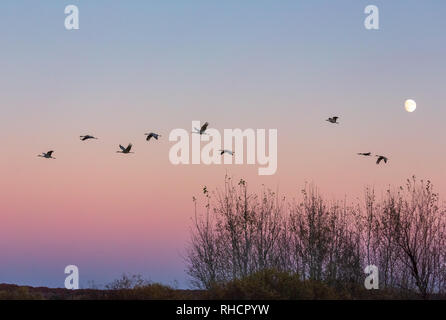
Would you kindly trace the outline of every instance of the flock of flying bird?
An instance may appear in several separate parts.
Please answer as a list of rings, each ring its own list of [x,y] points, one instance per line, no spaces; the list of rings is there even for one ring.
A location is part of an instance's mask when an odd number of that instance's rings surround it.
[[[132,147],[132,143],[129,143],[127,147],[119,145],[120,150],[115,152],[124,154],[135,153],[131,151]],[[207,134],[206,131],[209,124],[208,122],[205,122],[200,129],[194,128],[196,130],[191,133],[195,133],[200,135]],[[158,140],[161,135],[153,132],[145,133],[147,142],[148,141],[152,139]],[[51,150],[38,155],[40,157],[50,159],[57,159],[52,156],[55,151]],[[380,164],[381,160],[385,162],[383,163],[387,163],[388,159],[386,156],[380,155],[375,155],[377,158],[376,164]],[[85,141],[91,139],[99,139],[91,135],[84,135],[80,136],[80,140]],[[337,115],[325,120],[333,124],[339,124]],[[221,156],[226,153],[232,156],[236,153],[231,150],[224,149],[219,151]],[[363,156],[369,157],[373,154],[370,152],[357,153],[358,155]]]
[[[129,143],[127,147],[125,147],[121,145],[119,145],[120,150],[115,152],[126,154],[133,153],[135,152],[131,152],[132,147],[132,143]],[[196,130],[191,133],[201,134],[199,135],[207,134],[206,131],[209,124],[208,122],[205,122],[201,127],[200,129],[194,128]],[[50,150],[50,151],[39,154],[38,157],[40,157],[48,159],[55,159],[57,158],[53,157],[54,150]],[[162,135],[152,132],[149,133],[145,133],[146,137],[146,141],[150,141],[152,138],[156,140]],[[88,134],[86,135],[80,136],[80,141],[84,141],[92,139],[98,139],[98,138]],[[221,155],[225,153],[230,154],[228,155],[233,155],[236,153],[231,150],[223,149],[225,150],[219,150]]]
[[[380,155],[375,155],[377,158],[376,164],[380,164],[381,161],[384,161],[384,163],[387,163],[388,159],[386,156]],[[340,118],[336,116],[332,117],[331,117],[326,120],[327,121],[333,124],[338,124],[340,123],[336,121]],[[363,156],[369,157],[373,154],[370,152],[360,152],[362,153],[357,153],[358,155]]]

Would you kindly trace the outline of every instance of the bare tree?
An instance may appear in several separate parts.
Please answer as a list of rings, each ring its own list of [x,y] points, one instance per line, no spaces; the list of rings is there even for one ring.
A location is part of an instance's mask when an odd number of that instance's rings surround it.
[[[444,280],[444,262],[445,238],[446,234],[444,233],[445,227],[444,214],[438,206],[438,195],[434,193],[430,181],[425,184],[422,180],[418,187],[414,176],[411,180],[407,180],[406,188],[401,188],[396,194],[389,192],[385,203],[385,207],[383,213],[389,216],[395,243],[399,248],[398,257],[410,273],[412,282],[419,291],[423,298],[427,298],[428,294],[440,290],[439,284]]]
[[[206,187],[203,190],[206,200],[205,212],[204,216],[199,216],[197,210],[196,197],[193,198],[195,213],[193,222],[195,227],[191,230],[191,240],[186,259],[188,265],[187,274],[191,277],[193,285],[200,288],[210,288],[216,281],[226,280],[219,272],[222,266],[220,264],[222,263],[221,254],[221,247],[220,240],[215,232],[215,225],[210,212],[210,197]]]
[[[187,271],[196,287],[210,288],[213,284],[246,277],[256,272],[271,269],[298,274],[300,279],[322,281],[334,285],[356,284],[362,286],[365,266],[372,264],[379,266],[381,286],[409,294],[415,291],[425,298],[434,293],[444,293],[446,282],[446,217],[444,208],[439,205],[438,196],[433,190],[431,183],[417,183],[414,178],[396,192],[387,191],[381,201],[376,200],[374,189],[365,189],[365,207],[359,203],[350,205],[345,201],[326,201],[314,186],[305,186],[300,200],[289,201],[266,188],[258,194],[248,192],[248,186],[244,179],[235,184],[230,177],[225,177],[225,189],[210,193],[205,186],[203,190],[205,204],[203,214],[197,213],[197,199],[194,198],[195,214],[190,243],[187,253]]]

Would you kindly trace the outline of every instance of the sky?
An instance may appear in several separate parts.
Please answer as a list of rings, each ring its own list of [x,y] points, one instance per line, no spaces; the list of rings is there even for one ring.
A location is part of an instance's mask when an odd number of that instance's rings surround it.
[[[73,264],[79,266],[81,287],[93,280],[98,284],[109,283],[124,273],[138,273],[153,281],[189,287],[183,256],[188,242],[193,210],[192,196],[200,194],[203,185],[213,190],[223,186],[225,174],[247,180],[253,192],[263,184],[289,196],[297,195],[305,182],[314,182],[328,198],[361,198],[366,185],[380,191],[399,185],[412,175],[432,181],[441,198],[446,193],[445,150],[442,140],[446,115],[445,100],[446,44],[444,40],[446,4],[438,0],[352,1],[262,1],[125,1],[121,0],[59,1],[3,0],[0,4],[0,131],[4,150],[0,160],[0,282],[37,286],[64,287],[64,267]],[[259,176],[256,165],[171,165],[168,155],[173,143],[168,140],[169,132],[176,128],[190,129],[193,120],[206,121],[217,130],[237,128],[278,129],[278,166],[275,175]],[[64,8],[71,3],[79,7],[80,30],[66,30]],[[371,3],[379,7],[380,30],[366,30],[364,8]],[[372,159],[359,158],[355,153],[368,151],[389,156],[389,164],[377,166]],[[127,155],[117,154],[118,145],[133,142],[135,154]],[[404,110],[404,101],[410,98],[417,102],[417,110],[411,114]],[[160,141],[145,142],[144,132],[160,132]],[[56,160],[41,159],[35,155],[54,149]],[[81,143],[78,136],[88,133],[100,139]],[[340,125],[332,125],[324,120],[333,115],[339,116]]]

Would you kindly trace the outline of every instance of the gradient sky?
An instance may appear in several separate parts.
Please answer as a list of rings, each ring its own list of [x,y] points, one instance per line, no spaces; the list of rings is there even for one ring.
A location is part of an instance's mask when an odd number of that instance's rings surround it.
[[[0,5],[0,129],[4,151],[0,158],[0,283],[11,283],[63,287],[65,266],[71,264],[79,266],[82,287],[91,279],[100,284],[108,283],[124,272],[139,273],[152,280],[170,284],[177,279],[183,288],[188,285],[181,256],[187,243],[191,217],[193,213],[192,196],[199,194],[203,185],[214,189],[222,186],[225,173],[247,180],[252,191],[264,184],[289,196],[296,195],[306,181],[313,182],[330,198],[359,198],[367,185],[383,190],[389,185],[400,185],[411,175],[432,180],[442,198],[446,191],[444,134],[446,73],[445,2],[436,0],[424,1],[296,1],[125,1],[107,0],[85,1],[47,1],[1,0]],[[172,166],[168,159],[168,151],[173,144],[166,139],[173,128],[190,129],[192,120],[209,121],[212,128],[278,128],[278,170],[274,176],[257,176],[257,165]],[[79,5],[81,30],[67,31],[64,27],[64,7],[69,4]],[[364,28],[364,7],[375,3],[380,9],[380,31],[369,31]],[[376,166],[371,159],[358,158],[354,153],[367,151],[388,155],[391,161],[385,166]],[[127,156],[116,154],[117,145],[133,142],[135,154]],[[143,132],[157,131],[164,136],[156,143],[145,143]],[[403,105],[406,98],[416,99],[418,107],[414,113],[405,113]],[[54,148],[56,160],[37,159],[37,154]],[[87,133],[97,135],[100,140],[81,143],[77,136]],[[340,126],[331,125],[323,120],[332,115],[340,115]]]

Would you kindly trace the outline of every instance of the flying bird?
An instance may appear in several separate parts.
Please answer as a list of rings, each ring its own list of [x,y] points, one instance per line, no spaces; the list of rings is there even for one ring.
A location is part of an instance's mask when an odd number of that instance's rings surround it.
[[[327,121],[334,124],[339,124],[339,122],[337,122],[337,119],[340,117],[335,116],[333,117],[331,117],[326,120]]]
[[[45,153],[39,154],[38,157],[41,157],[49,159],[57,159],[53,157],[52,156],[52,155],[54,151],[52,150],[50,151],[49,151]]]
[[[157,133],[149,132],[151,133],[146,133],[144,134],[148,136],[147,137],[146,140],[148,141],[152,138],[156,139],[157,141],[158,139],[161,135],[159,134],[155,134]]]
[[[81,141],[85,141],[89,139],[99,139],[95,137],[90,135],[83,135],[85,136],[80,136],[80,139]]]
[[[224,149],[222,150],[218,150],[220,151],[220,155],[224,155],[222,154],[226,153],[232,156],[236,153],[230,150]]]
[[[376,160],[376,164],[378,164],[382,161],[384,161],[384,163],[387,163],[388,159],[387,157],[380,155],[376,155],[377,158],[378,156],[377,162]]]
[[[371,156],[371,152],[366,152],[368,153],[357,153],[358,155],[365,156]]]
[[[118,153],[128,154],[129,153],[133,153],[135,152],[130,152],[131,148],[132,148],[132,144],[130,142],[129,144],[126,148],[121,145],[119,145],[119,146],[121,150],[122,151],[115,151]]]
[[[203,134],[207,134],[204,132],[206,131],[209,124],[208,122],[205,122],[201,127],[200,129],[195,128],[196,132],[193,133],[197,133],[201,135]]]

